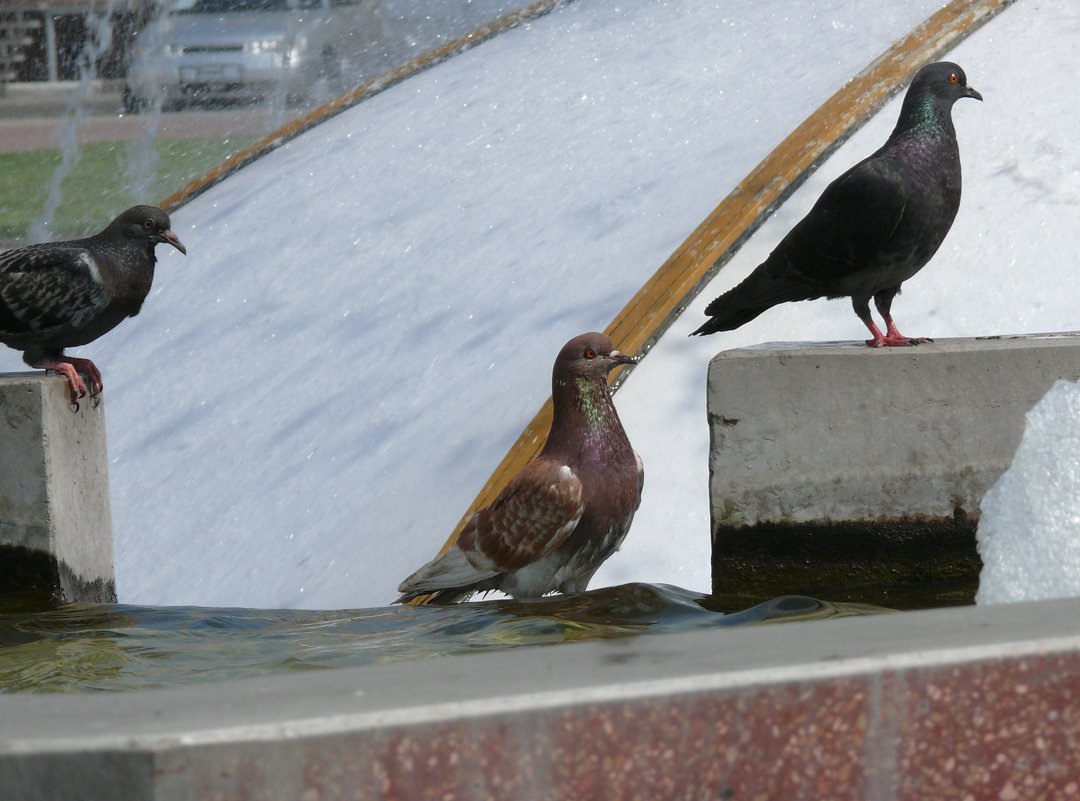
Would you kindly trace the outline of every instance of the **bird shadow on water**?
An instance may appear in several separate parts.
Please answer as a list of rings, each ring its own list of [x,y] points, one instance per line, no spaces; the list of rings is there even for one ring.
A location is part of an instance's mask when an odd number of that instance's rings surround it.
[[[0,692],[56,692],[158,688],[209,681],[372,664],[528,646],[625,637],[644,634],[885,613],[891,610],[864,604],[831,603],[800,596],[782,596],[727,615],[714,610],[707,595],[671,586],[636,583],[526,602],[494,600],[448,606],[399,606],[368,609],[322,611],[72,604],[51,608],[28,604],[0,609]]]

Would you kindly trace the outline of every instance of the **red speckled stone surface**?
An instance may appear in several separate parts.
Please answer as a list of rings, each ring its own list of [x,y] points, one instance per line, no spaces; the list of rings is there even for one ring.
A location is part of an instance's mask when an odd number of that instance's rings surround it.
[[[674,801],[814,801],[1031,799],[1080,798],[1080,657],[1060,655],[975,663],[948,668],[889,671],[830,679],[579,706],[315,740],[271,757],[257,745],[219,760],[211,753],[200,754],[199,775],[177,774],[190,788],[185,798],[228,801],[287,797],[268,793],[281,770],[301,776],[294,797],[306,801],[379,798],[388,801],[455,801],[467,799]]]

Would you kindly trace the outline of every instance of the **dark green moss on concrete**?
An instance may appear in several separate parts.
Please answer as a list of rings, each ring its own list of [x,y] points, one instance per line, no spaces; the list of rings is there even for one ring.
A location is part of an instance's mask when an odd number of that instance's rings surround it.
[[[116,603],[115,582],[101,580],[87,581],[76,575],[67,564],[46,553],[20,546],[0,545],[0,608],[9,609],[72,602],[99,603]]]
[[[824,600],[871,603],[894,608],[908,609],[972,603],[981,567],[975,536],[977,521],[960,508],[949,518],[913,517],[860,522],[763,523],[751,526],[730,527],[718,526],[713,535],[713,597],[730,599],[732,607],[782,595],[807,595]]]

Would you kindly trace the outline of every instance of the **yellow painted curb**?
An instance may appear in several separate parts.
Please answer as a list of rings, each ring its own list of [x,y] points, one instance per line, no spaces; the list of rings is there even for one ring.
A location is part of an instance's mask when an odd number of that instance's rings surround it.
[[[620,351],[643,355],[747,239],[769,216],[824,160],[904,86],[915,70],[939,57],[1016,0],[953,0],[899,41],[845,85],[790,134],[773,152],[754,168],[652,276],[606,329]],[[452,546],[470,515],[493,501],[507,482],[540,451],[550,426],[552,409],[550,397],[508,452],[466,512],[439,553]],[[613,383],[621,382],[627,371],[613,375]]]
[[[169,213],[219,182],[229,175],[329,118],[386,89],[453,56],[484,42],[505,31],[542,16],[572,0],[537,0],[524,8],[501,17],[414,59],[370,81],[363,83],[351,91],[313,109],[307,114],[288,123],[246,148],[234,154],[203,176],[192,181],[160,202],[159,206]]]

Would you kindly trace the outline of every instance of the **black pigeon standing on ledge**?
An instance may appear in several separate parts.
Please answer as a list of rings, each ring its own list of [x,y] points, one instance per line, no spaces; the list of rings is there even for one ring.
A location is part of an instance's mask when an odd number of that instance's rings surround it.
[[[874,347],[913,345],[927,340],[909,338],[900,333],[891,316],[891,305],[902,284],[920,270],[936,252],[948,232],[958,210],[961,193],[961,172],[957,141],[951,115],[953,103],[962,98],[983,99],[967,82],[964,71],[952,62],[930,63],[917,72],[905,96],[897,125],[883,147],[830,183],[809,213],[784,238],[765,261],[737,286],[711,302],[704,312],[712,318],[692,333],[700,335],[736,329],[777,304],[791,301],[851,296],[854,310],[873,336],[866,344]],[[883,335],[871,316],[869,302],[872,297],[887,327]]]
[[[155,245],[168,243],[186,255],[186,248],[172,231],[168,214],[154,206],[135,206],[122,213],[99,234],[79,240],[29,245],[0,254],[0,342],[23,352],[23,360],[32,368],[56,370],[68,379],[73,405],[89,391],[79,372],[87,374],[90,397],[97,398],[103,387],[100,371],[90,360],[65,356],[63,350],[93,341],[139,311],[151,287],[156,260]]]
[[[634,361],[615,349],[611,339],[602,333],[586,333],[567,342],[555,360],[552,381],[553,417],[550,434],[541,453],[514,476],[491,504],[472,515],[455,545],[401,582],[399,603],[421,595],[433,595],[433,603],[451,603],[469,598],[473,593],[498,589],[518,599],[537,598],[556,590],[563,593],[583,592],[597,569],[623,542],[639,505],[644,475],[641,461],[630,445],[612,401],[606,378],[613,367]]]

